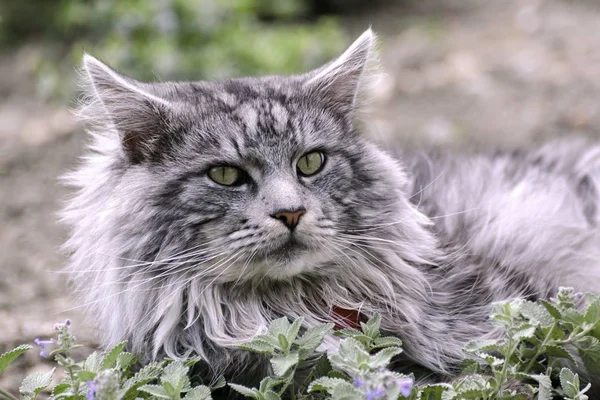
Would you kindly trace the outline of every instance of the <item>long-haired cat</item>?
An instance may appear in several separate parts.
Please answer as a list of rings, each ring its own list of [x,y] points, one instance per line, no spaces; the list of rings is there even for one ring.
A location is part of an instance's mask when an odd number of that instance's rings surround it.
[[[559,286],[572,286],[581,291],[600,291],[600,147],[581,140],[557,142],[533,151],[460,154],[422,149],[382,149],[365,137],[356,121],[374,57],[375,34],[368,30],[338,58],[315,71],[288,77],[274,76],[207,82],[172,82],[142,83],[122,75],[87,54],[84,58],[85,96],[80,115],[93,139],[82,165],[65,179],[76,189],[63,214],[72,231],[66,247],[70,254],[69,268],[81,302],[97,325],[104,345],[127,339],[132,351],[151,357],[200,354],[215,373],[243,374],[247,355],[233,347],[262,331],[274,318],[304,316],[306,326],[325,321],[343,322],[338,310],[359,310],[361,315],[382,314],[382,329],[403,339],[407,361],[418,364],[440,375],[452,374],[466,341],[494,333],[487,319],[493,301],[522,297],[550,297]]]

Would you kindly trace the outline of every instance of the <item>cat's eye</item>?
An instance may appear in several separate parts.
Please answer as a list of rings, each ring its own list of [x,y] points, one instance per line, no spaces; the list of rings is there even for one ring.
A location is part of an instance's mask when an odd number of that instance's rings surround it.
[[[231,186],[236,185],[241,183],[243,179],[243,172],[238,168],[230,166],[216,166],[209,169],[208,176],[214,181],[219,184],[227,186]]]
[[[318,151],[314,151],[304,155],[298,159],[297,166],[297,170],[300,175],[305,176],[310,176],[315,174],[321,170],[324,165],[325,160],[325,156],[323,152]]]

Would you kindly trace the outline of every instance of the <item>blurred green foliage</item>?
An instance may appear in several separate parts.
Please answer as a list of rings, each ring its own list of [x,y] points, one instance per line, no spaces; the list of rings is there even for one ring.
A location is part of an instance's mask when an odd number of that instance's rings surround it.
[[[315,16],[314,3],[309,0],[0,0],[0,45],[15,48],[24,43],[36,42],[43,44],[44,55],[40,57],[36,68],[42,95],[72,94],[72,85],[66,84],[66,75],[74,75],[72,67],[79,64],[83,51],[93,54],[123,72],[141,80],[210,79],[259,74],[286,74],[305,70],[318,66],[334,56],[348,43],[336,17]]]

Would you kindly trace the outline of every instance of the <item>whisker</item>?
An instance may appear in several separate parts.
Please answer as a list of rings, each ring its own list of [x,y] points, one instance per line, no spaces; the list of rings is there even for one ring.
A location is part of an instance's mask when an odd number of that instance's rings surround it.
[[[430,219],[438,219],[447,217],[452,216],[463,214],[467,213],[471,211],[475,211],[480,209],[480,207],[477,207],[473,208],[457,212],[453,213],[445,214],[446,215],[441,215],[430,217]]]
[[[138,284],[133,287],[129,287],[119,292],[111,294],[105,297],[89,302],[61,311],[62,312],[66,312],[81,308],[104,301],[107,299],[120,295],[129,291],[132,291],[146,283],[159,279],[163,277],[163,273],[158,275],[147,279],[148,280],[143,280]]]

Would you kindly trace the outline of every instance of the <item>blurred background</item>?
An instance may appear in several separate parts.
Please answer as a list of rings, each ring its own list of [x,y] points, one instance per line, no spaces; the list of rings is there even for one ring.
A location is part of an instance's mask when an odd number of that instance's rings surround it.
[[[0,0],[0,351],[51,334],[53,322],[72,318],[75,332],[83,342],[93,347],[93,330],[85,326],[80,309],[70,299],[64,275],[53,273],[64,266],[64,256],[58,252],[66,233],[55,215],[67,193],[56,178],[75,165],[87,138],[69,112],[77,99],[76,69],[85,50],[128,75],[141,80],[211,79],[260,74],[283,74],[306,71],[336,56],[370,25],[380,36],[381,61],[387,74],[375,89],[368,134],[380,141],[426,142],[453,148],[478,143],[515,147],[559,135],[600,135],[600,1],[591,0],[132,0]],[[33,350],[0,378],[0,388],[15,390],[26,373],[49,369]]]

